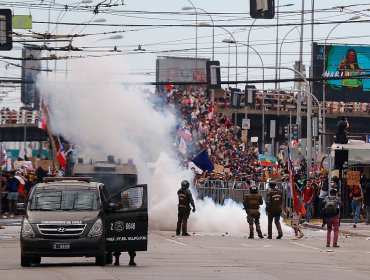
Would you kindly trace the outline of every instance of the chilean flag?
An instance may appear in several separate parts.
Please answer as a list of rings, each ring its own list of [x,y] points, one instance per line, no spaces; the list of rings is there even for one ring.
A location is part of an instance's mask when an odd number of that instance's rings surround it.
[[[60,145],[60,148],[57,154],[57,159],[61,167],[66,168],[66,158],[65,158],[63,145]]]
[[[38,117],[38,128],[44,130],[46,130],[46,122],[45,118],[40,117],[39,119]]]

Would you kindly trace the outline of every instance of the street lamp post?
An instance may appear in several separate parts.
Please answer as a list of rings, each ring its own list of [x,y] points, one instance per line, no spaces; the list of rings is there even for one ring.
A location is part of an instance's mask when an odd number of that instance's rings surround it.
[[[195,58],[196,72],[198,69],[198,15],[196,7],[194,5],[191,0],[187,0],[191,5],[193,7],[183,7],[182,10],[194,10],[196,19],[196,29],[195,27],[196,32],[195,37]]]
[[[238,70],[237,72],[238,66],[238,44],[233,35],[233,34],[226,29],[222,27],[219,28],[221,28],[228,32],[231,36],[233,38],[232,40],[227,38],[228,39],[223,39],[222,42],[230,44],[235,44],[235,48],[236,64],[235,72],[236,78],[236,82],[238,79]],[[237,88],[237,83],[236,86]],[[229,80],[229,77],[228,78]]]
[[[212,59],[214,62],[214,49],[215,51],[214,42],[215,44],[214,40],[215,36],[214,35],[214,22],[213,18],[208,12],[201,8],[195,8],[202,11],[207,14],[210,18],[212,22]],[[199,23],[199,26],[209,26],[209,24],[204,22],[205,23]]]
[[[323,107],[323,116],[322,114],[323,120],[323,130],[322,147],[325,152],[326,146],[326,83],[324,80],[322,85],[323,87],[323,101],[322,99]],[[359,19],[361,17],[359,16],[353,16],[345,21],[337,23],[330,31],[327,36],[324,43],[323,58],[323,74],[321,75],[325,75],[325,71],[326,67],[325,68],[326,60],[326,51],[327,41],[332,32],[340,25],[347,22]]]
[[[296,26],[294,27],[288,31],[282,40],[281,44],[280,42],[279,55],[279,61],[278,65],[279,69],[277,70],[279,83],[277,84],[279,85],[278,87],[280,88],[281,68],[281,65],[282,49],[283,44],[288,35],[289,35],[295,28],[300,36],[300,32],[297,26]],[[278,99],[278,115],[279,117],[280,105],[280,99]],[[298,119],[300,114],[300,112],[301,111],[297,110],[296,119]],[[299,91],[298,97],[300,97],[300,93]]]
[[[264,72],[265,68],[264,63],[262,58],[258,51],[253,47],[247,44],[241,43],[239,41],[239,44],[246,46],[248,49],[248,51],[250,47],[258,56],[261,62],[262,66],[262,76],[263,85],[262,87],[264,92],[264,88],[265,70]],[[263,151],[265,139],[264,131],[265,127],[264,101],[264,95],[262,95],[262,132],[261,136],[262,149]],[[245,119],[247,119],[247,107],[245,103]],[[248,72],[248,69],[247,70]]]

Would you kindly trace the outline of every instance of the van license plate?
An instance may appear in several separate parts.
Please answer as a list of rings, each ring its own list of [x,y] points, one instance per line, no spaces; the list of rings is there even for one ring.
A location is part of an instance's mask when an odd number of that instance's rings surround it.
[[[65,249],[63,250],[67,249],[70,249],[70,243],[53,243],[53,249]]]

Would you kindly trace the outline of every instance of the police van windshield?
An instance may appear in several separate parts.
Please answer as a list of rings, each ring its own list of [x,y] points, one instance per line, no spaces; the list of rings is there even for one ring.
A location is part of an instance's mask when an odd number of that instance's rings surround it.
[[[99,204],[97,192],[94,190],[44,190],[40,189],[35,191],[30,201],[30,210],[35,211],[87,211],[98,210],[100,205]]]

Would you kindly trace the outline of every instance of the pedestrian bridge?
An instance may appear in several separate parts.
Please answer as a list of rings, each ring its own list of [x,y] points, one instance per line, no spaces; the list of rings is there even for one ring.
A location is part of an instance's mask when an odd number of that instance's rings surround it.
[[[48,138],[48,132],[38,127],[38,123],[40,112],[38,111],[30,111],[21,109],[18,111],[6,109],[2,109],[0,112],[0,142],[9,142],[32,141],[46,141]]]

